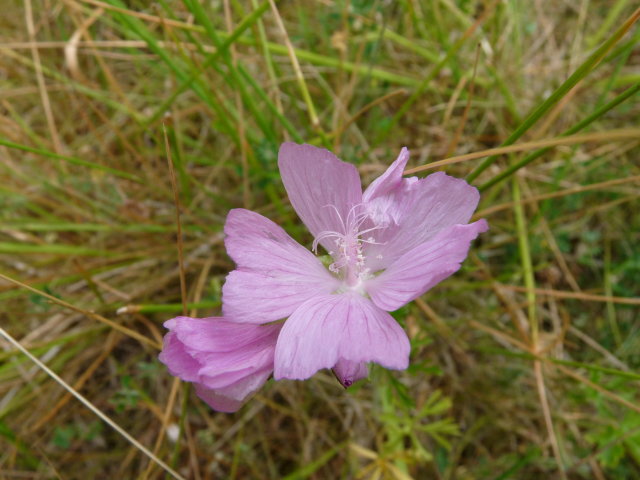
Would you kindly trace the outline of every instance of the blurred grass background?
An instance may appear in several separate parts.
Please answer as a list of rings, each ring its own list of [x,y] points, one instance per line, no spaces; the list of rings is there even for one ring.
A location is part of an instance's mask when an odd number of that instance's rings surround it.
[[[186,479],[640,479],[640,176],[637,92],[640,88],[638,6],[627,0],[534,1],[502,0],[248,1],[27,0],[2,2],[0,31],[0,326],[114,421]],[[309,246],[311,239],[292,211],[280,182],[275,159],[280,142],[287,140],[323,145],[357,166],[366,182],[379,175],[405,145],[412,151],[411,167],[503,145],[560,138],[555,147],[542,150],[535,143],[511,154],[450,163],[441,168],[480,187],[483,195],[477,216],[487,218],[492,229],[475,243],[461,271],[394,315],[412,339],[411,367],[403,373],[373,368],[369,379],[345,391],[327,371],[306,382],[272,381],[236,415],[214,413],[157,361],[163,321],[181,312],[174,201],[163,137],[164,123],[176,171],[182,212],[187,295],[192,317],[219,314],[221,284],[233,265],[222,247],[222,226],[229,208],[250,207],[280,223],[296,239]],[[5,340],[0,340],[0,479],[171,478],[165,470],[87,409]]]

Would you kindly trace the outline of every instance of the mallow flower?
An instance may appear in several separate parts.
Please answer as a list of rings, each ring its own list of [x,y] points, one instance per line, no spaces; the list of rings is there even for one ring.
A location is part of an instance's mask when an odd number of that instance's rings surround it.
[[[275,379],[307,379],[320,369],[332,368],[344,387],[366,376],[368,363],[374,362],[390,369],[405,369],[408,365],[410,345],[407,335],[389,313],[410,302],[459,269],[468,252],[471,241],[489,228],[485,220],[468,223],[479,201],[479,191],[464,181],[439,172],[422,179],[401,177],[410,153],[403,147],[397,160],[363,192],[357,169],[326,150],[312,146],[284,143],[280,148],[278,162],[282,180],[293,207],[314,238],[311,251],[298,244],[280,227],[260,214],[244,209],[231,209],[224,228],[226,250],[238,267],[228,275],[223,288],[223,314],[227,321],[250,328],[269,327],[274,330],[268,336],[273,343],[273,373]],[[224,378],[226,365],[239,369],[235,359],[223,365],[215,355],[197,354],[207,340],[216,343],[214,327],[207,325],[197,346],[192,344],[204,371],[209,364]],[[321,245],[330,256],[327,267],[316,254]],[[215,390],[219,384],[205,383]]]
[[[197,395],[216,411],[233,412],[239,409],[245,399],[263,385],[272,374],[276,341],[282,325],[278,324],[262,325],[233,322],[220,317],[204,318],[176,317],[163,324],[170,331],[165,336],[159,359],[167,366],[171,374],[194,384]]]

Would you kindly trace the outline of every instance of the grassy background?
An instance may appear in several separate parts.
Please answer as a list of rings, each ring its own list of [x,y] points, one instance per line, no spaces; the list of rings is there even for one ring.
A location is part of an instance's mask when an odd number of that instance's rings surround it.
[[[130,434],[185,478],[540,479],[640,479],[640,206],[637,120],[640,54],[634,2],[624,0],[563,2],[503,0],[295,1],[247,1],[29,0],[3,3],[0,30],[0,326]],[[411,367],[403,373],[372,368],[370,378],[345,392],[327,371],[306,382],[272,381],[236,415],[214,413],[188,387],[173,380],[157,359],[163,321],[181,312],[174,203],[163,136],[164,121],[176,170],[182,213],[187,294],[191,316],[218,314],[221,284],[233,265],[223,250],[221,229],[228,209],[244,206],[269,216],[306,246],[312,241],[288,204],[276,166],[277,149],[282,140],[305,141],[330,148],[343,159],[357,164],[366,183],[383,171],[405,144],[412,152],[411,167],[507,144],[554,139],[580,132],[587,135],[541,151],[535,143],[507,155],[451,163],[441,168],[480,187],[483,195],[477,216],[487,218],[492,229],[475,243],[462,271],[394,315],[412,337]],[[0,478],[169,478],[169,474],[69,394],[5,340],[0,342]]]

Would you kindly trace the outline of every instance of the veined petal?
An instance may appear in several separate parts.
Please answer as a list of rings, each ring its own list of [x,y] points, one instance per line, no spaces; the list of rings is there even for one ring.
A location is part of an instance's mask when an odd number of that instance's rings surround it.
[[[160,361],[166,365],[170,373],[186,381],[197,382],[199,378],[198,373],[201,365],[186,351],[185,346],[178,338],[174,332],[170,332],[164,337],[163,348],[158,357]]]
[[[164,326],[170,330],[164,340],[163,350],[158,358],[166,364],[172,374],[195,384],[198,395],[217,411],[235,411],[241,404],[242,400],[262,386],[272,373],[276,340],[283,325],[275,324],[262,326],[234,322],[218,317],[200,319],[187,317],[177,317],[166,322]]]
[[[277,342],[274,367],[274,378],[303,379],[309,378],[320,369],[334,367],[341,361],[351,362],[356,364],[374,362],[391,369],[405,369],[408,365],[410,346],[409,341],[405,333],[395,320],[386,312],[378,308],[369,300],[356,293],[346,293],[337,295],[326,295],[312,298],[298,308],[285,323]]]
[[[382,273],[366,282],[365,289],[375,304],[382,309],[389,311],[394,311],[414,299],[423,294],[435,285],[455,272],[460,268],[461,263],[466,257],[472,240],[476,238],[478,234],[488,230],[487,222],[483,219],[468,225],[455,225],[441,230],[435,237],[407,252],[394,262]]]
[[[283,143],[279,151],[278,162],[282,180],[292,205],[300,218],[315,238],[322,232],[332,232],[345,233],[344,223],[351,209],[362,202],[362,194],[360,178],[356,166],[341,161],[332,152],[306,144]],[[326,239],[319,242],[329,251],[333,249],[333,245]]]
[[[213,352],[219,353],[232,352],[239,349],[260,349],[269,345],[279,329],[279,325],[272,325],[261,327],[250,325],[240,325],[223,317],[194,318],[183,316],[179,316],[165,322],[164,327],[177,337],[189,353],[197,359],[202,359],[198,356]]]
[[[395,188],[380,196],[373,198],[367,205],[367,209],[381,217],[385,215],[390,219],[387,227],[375,235],[376,243],[367,245],[365,251],[368,266],[373,272],[387,267],[407,252],[433,238],[442,230],[453,225],[467,224],[477,206],[480,197],[477,189],[463,180],[448,176],[441,171],[418,180],[414,177],[404,180]]]
[[[256,323],[265,323],[284,318],[291,314],[296,307],[313,296],[332,292],[337,288],[338,282],[312,253],[293,240],[282,228],[263,216],[245,209],[235,209],[230,211],[225,226],[225,242],[228,254],[237,264],[238,268],[229,274],[223,287],[223,314],[237,322]]]
[[[237,400],[231,397],[227,396],[220,392],[220,390],[208,389],[200,384],[196,384],[195,389],[197,396],[215,410],[221,412],[228,413],[232,413],[240,409],[243,403],[243,400]],[[253,393],[251,391],[247,394]]]
[[[393,190],[400,186],[400,185],[403,180],[402,176],[408,160],[409,158],[409,150],[405,147],[403,147],[397,159],[389,166],[385,172],[371,183],[363,193],[363,202],[367,203],[374,199],[390,193]]]
[[[208,388],[202,384],[195,384],[196,395],[217,411],[229,413],[237,411],[242,405],[247,397],[257,391],[268,379],[271,374],[271,370],[264,370],[247,377],[225,388],[213,389]]]
[[[212,354],[207,358],[207,362],[202,365],[198,372],[199,376],[198,382],[209,388],[216,389],[221,389],[229,387],[235,384],[239,381],[252,377],[257,374],[261,374],[266,371],[270,373],[273,367],[274,349],[276,342],[275,337],[270,348],[261,350],[238,350],[232,353],[216,354]]]

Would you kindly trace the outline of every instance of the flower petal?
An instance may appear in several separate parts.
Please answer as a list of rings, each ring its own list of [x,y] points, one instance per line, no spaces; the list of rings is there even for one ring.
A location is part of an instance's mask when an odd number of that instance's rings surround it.
[[[263,348],[271,342],[270,336],[277,335],[280,325],[257,326],[253,325],[240,325],[223,317],[194,318],[183,316],[179,316],[165,322],[164,325],[172,334],[176,336],[189,354],[199,360],[206,360],[208,353],[220,353],[233,352],[239,349]]]
[[[218,317],[200,319],[187,317],[177,317],[164,323],[170,331],[165,337],[163,349],[159,357],[162,362],[166,364],[172,374],[195,384],[198,394],[215,409],[222,411],[231,411],[238,408],[244,399],[263,385],[273,371],[275,345],[282,325],[278,324],[260,326],[234,322]]]
[[[472,240],[479,234],[489,229],[485,219],[466,225],[454,225],[443,230],[434,238],[414,248],[400,257],[378,276],[366,282],[365,288],[373,301],[379,308],[389,311],[394,311],[424,293],[435,285],[455,272],[460,268],[461,263],[466,257]]]
[[[383,195],[375,197],[366,206],[374,220],[387,218],[386,228],[374,234],[376,243],[365,246],[365,255],[367,259],[367,267],[374,271],[390,266],[393,262],[412,249],[436,236],[442,229],[459,224],[467,224],[478,204],[479,196],[478,190],[463,180],[448,176],[441,171],[419,180],[414,177],[403,180],[400,184]]]
[[[218,390],[208,389],[200,384],[196,384],[195,390],[198,397],[207,403],[212,408],[217,411],[227,413],[232,413],[240,409],[243,403],[243,401],[226,396]]]
[[[223,312],[226,317],[238,322],[255,323],[265,323],[287,317],[302,303],[315,295],[320,295],[334,291],[338,286],[338,282],[312,253],[293,240],[282,228],[263,216],[245,209],[233,209],[228,215],[224,230],[226,235],[225,242],[228,253],[237,264],[238,268],[229,274],[223,287]]]
[[[403,147],[397,159],[389,166],[385,172],[371,183],[363,193],[363,202],[367,203],[390,192],[400,186],[400,185],[403,180],[403,172],[409,158],[409,150],[405,147]]]
[[[158,357],[160,361],[166,365],[170,373],[186,381],[194,382],[198,380],[198,372],[200,368],[200,364],[187,352],[183,343],[178,338],[174,332],[170,332],[164,337],[163,348]]]
[[[303,379],[309,378],[320,369],[334,367],[341,361],[357,363],[376,362],[387,368],[394,369],[405,369],[408,365],[410,346],[407,336],[395,320],[386,312],[378,308],[369,300],[356,293],[347,293],[338,295],[328,295],[312,298],[298,308],[285,323],[277,342],[274,369],[274,378]]]
[[[342,359],[340,359],[333,368],[333,371],[339,381],[343,387],[347,388],[357,381],[368,376],[368,367],[366,363],[362,362],[354,362]]]
[[[210,406],[217,411],[229,413],[237,411],[242,405],[248,396],[256,392],[267,381],[271,374],[271,370],[268,371],[258,372],[225,388],[215,389],[208,388],[202,384],[195,384],[195,390],[198,396]]]
[[[352,207],[362,202],[362,194],[360,178],[356,166],[341,161],[333,154],[327,150],[305,144],[283,143],[279,151],[278,162],[282,180],[292,205],[300,218],[315,238],[322,232],[332,231],[344,234],[345,228],[343,223]],[[319,242],[329,251],[334,247],[326,240]]]

